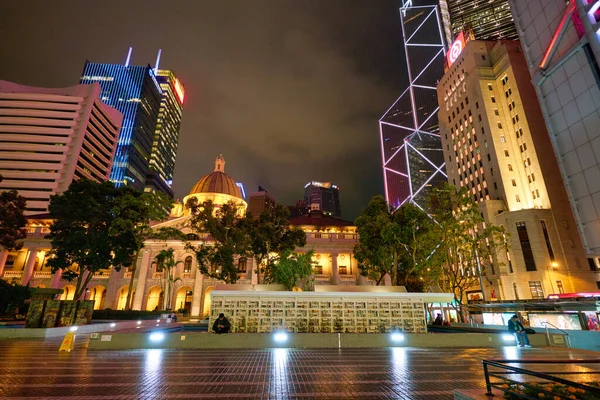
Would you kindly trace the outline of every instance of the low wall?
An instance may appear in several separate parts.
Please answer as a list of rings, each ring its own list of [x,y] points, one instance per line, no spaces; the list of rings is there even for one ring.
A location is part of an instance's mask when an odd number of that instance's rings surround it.
[[[252,349],[267,348],[366,348],[389,347],[415,347],[430,348],[453,347],[498,347],[517,344],[508,334],[450,333],[441,335],[433,334],[363,334],[309,333],[287,334],[287,341],[276,341],[276,334],[262,334],[256,333],[250,334],[238,333],[221,335],[204,333],[161,333],[155,332],[152,340],[151,333],[112,333],[100,334],[98,339],[89,341],[89,349],[103,350],[124,349],[155,348],[190,348],[199,349],[244,348]],[[530,340],[533,346],[547,346],[546,337],[542,335],[531,335]]]
[[[0,329],[0,339],[19,339],[42,338],[49,338],[64,337],[66,333],[70,331],[71,327],[60,327],[58,328],[4,328]],[[138,327],[142,327],[146,329],[156,325],[155,320],[145,320],[138,324],[138,321],[128,321],[110,322],[95,324],[77,326],[77,334],[87,334],[97,332],[108,332],[129,329],[134,329]]]

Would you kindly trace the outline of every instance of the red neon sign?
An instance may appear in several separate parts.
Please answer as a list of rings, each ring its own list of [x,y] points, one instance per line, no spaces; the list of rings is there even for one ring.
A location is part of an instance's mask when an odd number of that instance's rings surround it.
[[[567,8],[567,9],[563,15],[559,25],[555,32],[551,42],[539,66],[540,69],[546,69],[548,66],[551,57],[557,47],[559,38],[561,37],[568,18],[571,16],[575,9],[575,2],[572,2]]]
[[[465,46],[465,40],[462,31],[457,37],[450,47],[446,55],[448,64],[449,67],[454,63],[461,53]]]
[[[176,78],[174,82],[175,91],[179,100],[181,104],[183,104],[184,96],[185,96],[185,92],[183,87],[177,78]]]

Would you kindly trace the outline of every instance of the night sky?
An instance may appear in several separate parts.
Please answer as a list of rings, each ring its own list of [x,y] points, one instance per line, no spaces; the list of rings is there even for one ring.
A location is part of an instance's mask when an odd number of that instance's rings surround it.
[[[124,63],[129,45],[133,47],[132,64],[154,64],[158,49],[162,48],[161,68],[172,69],[185,85],[186,97],[174,181],[174,190],[178,198],[184,197],[198,179],[213,169],[215,157],[222,152],[227,162],[225,171],[251,192],[260,184],[286,205],[303,198],[303,187],[310,180],[332,181],[340,186],[343,217],[352,221],[373,195],[383,193],[380,148],[377,120],[401,93],[405,84],[401,32],[398,10],[399,0],[270,0],[118,1],[96,2],[74,0],[44,1],[1,1],[0,7],[0,79],[36,86],[61,87],[77,84],[86,59],[93,62]]]

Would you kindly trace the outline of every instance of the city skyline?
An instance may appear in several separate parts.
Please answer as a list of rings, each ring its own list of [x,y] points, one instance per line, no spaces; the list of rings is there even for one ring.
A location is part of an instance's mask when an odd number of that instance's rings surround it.
[[[377,8],[363,2],[332,1],[305,6],[283,1],[259,3],[250,10],[232,5],[182,4],[159,13],[145,2],[143,8],[133,3],[109,5],[92,15],[78,2],[66,2],[61,9],[70,9],[68,18],[62,11],[40,2],[29,11],[10,4],[1,4],[2,14],[12,16],[0,30],[11,32],[0,46],[0,53],[14,55],[13,62],[0,65],[0,77],[17,83],[50,87],[66,87],[77,83],[86,59],[95,62],[124,64],[129,46],[133,48],[131,65],[154,65],[157,49],[162,49],[161,68],[172,70],[186,87],[186,101],[173,184],[176,198],[181,198],[212,162],[215,153],[227,157],[232,175],[247,187],[268,186],[276,198],[286,204],[293,204],[302,197],[302,187],[309,180],[334,181],[344,188],[344,218],[353,220],[373,196],[383,193],[378,139],[374,134],[381,111],[392,103],[406,78],[401,63],[403,53],[397,1],[383,1]],[[12,21],[27,20],[29,24],[52,22],[52,38]],[[105,20],[112,19],[110,30],[105,28]]]

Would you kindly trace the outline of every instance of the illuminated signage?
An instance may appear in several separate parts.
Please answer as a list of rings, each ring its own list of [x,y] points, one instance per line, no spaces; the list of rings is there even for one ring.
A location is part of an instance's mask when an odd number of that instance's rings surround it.
[[[174,85],[177,96],[181,104],[183,104],[184,98],[185,93],[183,87],[177,78],[175,78]]]
[[[312,186],[318,187],[329,188],[338,189],[338,187],[330,182],[323,182],[311,181],[305,185],[305,188]]]
[[[450,47],[446,55],[448,64],[449,67],[454,63],[461,53],[465,46],[465,40],[462,31],[457,37]]]

